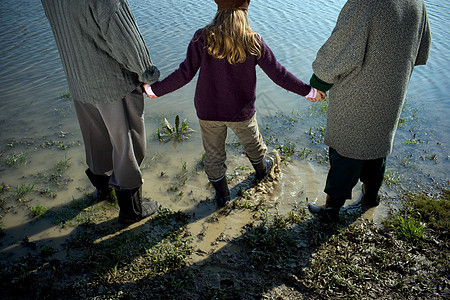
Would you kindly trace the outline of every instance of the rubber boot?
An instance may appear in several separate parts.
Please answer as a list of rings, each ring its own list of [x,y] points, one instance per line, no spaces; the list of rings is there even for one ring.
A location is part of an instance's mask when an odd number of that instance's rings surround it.
[[[345,199],[333,199],[328,195],[327,194],[326,203],[324,206],[320,206],[309,203],[308,206],[309,211],[314,215],[318,216],[321,220],[327,223],[330,223],[339,221],[339,214],[340,208],[344,205],[345,201]]]
[[[85,172],[87,176],[93,185],[96,189],[97,194],[96,199],[97,202],[104,201],[108,201],[112,202],[114,199],[114,189],[109,185],[110,177],[111,176],[101,175],[96,175],[89,169],[88,168]]]
[[[361,203],[364,208],[369,208],[378,206],[380,202],[380,198],[378,195],[379,187],[376,187],[370,184],[364,183],[363,183],[362,187],[362,191],[363,197],[362,195]]]
[[[218,207],[223,207],[227,204],[226,203],[230,201],[230,192],[226,178],[226,176],[224,176],[218,180],[210,180],[210,181],[214,188],[216,192],[216,202]]]
[[[115,190],[118,202],[119,208],[119,215],[118,219],[120,223],[125,224],[132,224],[152,215],[157,212],[159,208],[159,204],[155,201],[150,201],[142,202],[142,187],[134,189],[130,190],[121,190],[117,189]]]
[[[272,168],[273,164],[273,158],[267,156],[258,162],[252,162],[251,160],[252,165],[255,170],[255,179],[258,181],[265,179],[270,172]]]

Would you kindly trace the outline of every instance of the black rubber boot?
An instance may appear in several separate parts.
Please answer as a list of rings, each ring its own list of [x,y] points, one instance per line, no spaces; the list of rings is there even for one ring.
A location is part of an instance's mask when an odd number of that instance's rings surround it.
[[[324,206],[320,206],[309,203],[308,206],[309,211],[314,215],[318,216],[323,222],[329,223],[338,222],[339,220],[339,214],[340,208],[344,205],[345,201],[345,199],[332,199],[328,194],[327,196],[326,203]]]
[[[120,223],[125,224],[132,224],[152,215],[157,212],[159,208],[159,204],[155,201],[150,201],[142,202],[142,187],[134,189],[130,190],[121,190],[117,189],[115,190],[118,202],[119,208],[119,215],[118,219]]]
[[[226,176],[223,176],[220,180],[216,181],[210,180],[210,181],[214,188],[216,192],[216,202],[218,207],[223,207],[227,204],[226,203],[230,201],[230,192],[226,178]]]
[[[88,168],[85,172],[91,182],[96,189],[97,190],[97,194],[96,201],[100,202],[101,201],[108,201],[112,202],[114,199],[114,189],[109,185],[110,177],[111,176],[101,175],[96,175],[89,169]]]
[[[362,187],[362,191],[363,195],[361,201],[362,206],[365,208],[369,208],[378,206],[380,202],[380,198],[378,195],[379,187],[375,187],[370,184],[363,183]]]
[[[253,167],[255,170],[255,177],[257,181],[260,181],[264,179],[269,173],[273,165],[273,159],[270,157],[265,156],[261,161],[257,162],[251,162]]]

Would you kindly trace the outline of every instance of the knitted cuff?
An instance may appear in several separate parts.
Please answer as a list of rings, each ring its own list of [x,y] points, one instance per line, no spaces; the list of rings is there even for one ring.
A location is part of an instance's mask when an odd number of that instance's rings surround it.
[[[313,73],[313,74],[310,80],[310,85],[315,88],[322,91],[328,91],[334,85],[329,83],[328,83],[320,79]]]

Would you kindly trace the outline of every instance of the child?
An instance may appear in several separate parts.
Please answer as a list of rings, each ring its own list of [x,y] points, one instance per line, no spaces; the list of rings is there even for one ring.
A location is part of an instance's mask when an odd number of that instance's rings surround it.
[[[205,154],[204,165],[206,173],[216,192],[216,200],[219,207],[224,206],[230,199],[230,193],[226,179],[226,159],[225,142],[227,134],[227,128],[231,128],[239,139],[247,155],[255,170],[255,176],[258,181],[264,179],[274,166],[274,161],[270,156],[266,156],[267,148],[259,131],[255,113],[256,83],[256,65],[260,66],[265,73],[278,85],[290,91],[306,97],[311,101],[321,101],[326,95],[298,79],[278,63],[273,53],[263,40],[260,35],[252,31],[248,23],[247,11],[250,0],[215,0],[218,6],[218,10],[212,23],[196,32],[188,47],[186,59],[180,64],[179,68],[165,79],[150,86],[144,85],[147,95],[151,98],[155,98],[177,90],[191,81],[200,68],[194,102],[201,129]]]

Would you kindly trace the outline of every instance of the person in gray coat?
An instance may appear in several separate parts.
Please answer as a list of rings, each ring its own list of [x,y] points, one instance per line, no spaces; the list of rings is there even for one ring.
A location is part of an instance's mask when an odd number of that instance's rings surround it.
[[[149,52],[141,35],[133,15],[126,0],[41,0],[44,10],[53,32],[73,100],[84,141],[88,168],[86,174],[97,190],[97,200],[110,199],[113,186],[119,205],[119,222],[128,224],[141,220],[157,211],[158,203],[152,201],[142,202],[142,188],[143,180],[140,169],[146,150],[146,140],[143,114],[144,110],[143,83],[152,84],[159,79],[159,71],[152,63]]]
[[[325,142],[329,149],[330,167],[325,185],[326,202],[324,206],[309,204],[309,211],[327,221],[338,221],[339,211],[347,199],[351,199],[352,188],[361,180],[363,189],[362,205],[367,208],[378,205],[379,201],[378,193],[383,181],[387,157],[391,152],[395,133],[411,75],[415,66],[426,64],[429,54],[431,40],[430,29],[424,0],[348,0],[341,11],[334,29],[328,39],[318,52],[313,65],[314,73],[310,81],[311,85],[319,90],[329,91],[329,101]]]

